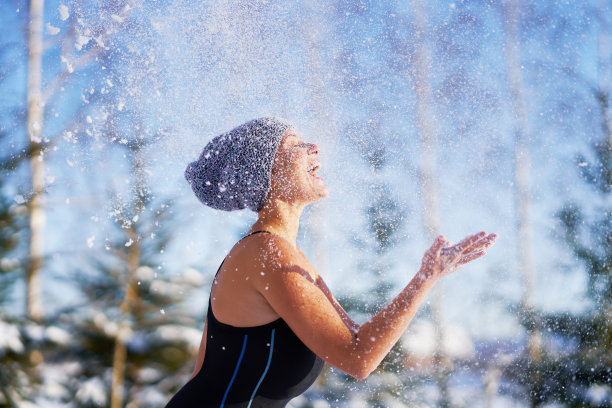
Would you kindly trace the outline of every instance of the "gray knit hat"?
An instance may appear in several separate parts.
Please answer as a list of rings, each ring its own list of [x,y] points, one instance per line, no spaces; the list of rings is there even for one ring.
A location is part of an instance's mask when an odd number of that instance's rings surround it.
[[[272,117],[265,117],[252,120],[216,137],[205,146],[198,160],[191,163],[186,167],[185,176],[198,199],[204,204],[213,208],[228,211],[247,208],[257,212],[261,209],[270,188],[270,180],[274,157],[284,134],[292,126],[284,120]]]

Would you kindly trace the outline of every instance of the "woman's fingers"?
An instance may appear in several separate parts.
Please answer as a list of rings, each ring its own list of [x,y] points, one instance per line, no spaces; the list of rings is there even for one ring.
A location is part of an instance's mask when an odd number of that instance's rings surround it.
[[[481,233],[473,235],[465,239],[458,244],[448,250],[448,255],[452,256],[456,256],[460,254],[465,255],[473,252],[477,252],[483,249],[487,249],[491,247],[495,242],[496,238],[499,237],[495,233],[487,235],[485,232],[481,232]]]
[[[441,252],[445,246],[446,244],[446,239],[443,235],[439,235],[435,240],[431,248],[432,253],[431,251],[432,258],[435,262],[440,256]]]
[[[446,239],[443,235],[439,235],[435,240],[432,246],[433,253],[437,256],[445,245],[446,245]]]
[[[494,245],[495,242],[498,237],[498,235],[494,233],[492,233],[487,236],[478,243],[482,243],[482,248],[485,250],[489,248]]]
[[[464,265],[481,257],[485,255],[486,254],[486,250],[479,250],[481,251],[473,252],[462,257],[459,262],[460,265]]]
[[[493,246],[498,236],[497,234],[493,233],[483,238],[479,241],[468,251],[464,252],[462,257],[460,258],[459,263],[460,265],[464,265],[485,255],[488,249]]]
[[[449,248],[445,251],[447,255],[454,258],[465,252],[471,252],[472,246],[478,242],[487,235],[485,231],[469,236],[461,241],[457,244]]]
[[[480,232],[464,239],[454,246],[449,247],[447,242],[444,236],[438,236],[423,258],[423,264],[424,270],[427,275],[434,274],[441,272],[441,276],[445,276],[462,267],[466,264],[485,255],[487,249],[491,247],[495,242],[498,234],[486,234],[486,232]]]

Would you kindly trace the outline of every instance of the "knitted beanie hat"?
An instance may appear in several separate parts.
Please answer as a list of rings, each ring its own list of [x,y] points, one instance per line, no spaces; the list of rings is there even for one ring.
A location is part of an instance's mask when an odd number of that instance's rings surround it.
[[[273,117],[265,117],[252,120],[216,137],[205,146],[198,160],[191,163],[186,168],[185,177],[199,200],[204,204],[213,208],[228,211],[247,208],[257,212],[261,209],[270,189],[270,180],[274,157],[286,130],[293,128],[290,124],[281,119]]]

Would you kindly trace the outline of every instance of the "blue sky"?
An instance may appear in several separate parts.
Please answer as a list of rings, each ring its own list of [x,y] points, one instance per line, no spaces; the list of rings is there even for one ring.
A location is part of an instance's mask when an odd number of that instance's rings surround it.
[[[160,139],[147,148],[147,168],[154,196],[173,198],[177,212],[176,240],[167,254],[164,273],[174,273],[193,265],[209,276],[224,254],[254,219],[253,213],[220,213],[201,207],[182,178],[183,169],[212,137],[253,117],[271,113],[293,121],[304,137],[321,145],[322,172],[333,193],[306,214],[300,240],[306,251],[316,252],[310,240],[314,212],[325,221],[320,233],[325,254],[311,261],[319,268],[334,292],[365,296],[373,284],[357,266],[374,253],[356,247],[354,238],[369,239],[363,210],[372,199],[370,186],[374,181],[384,182],[407,216],[389,256],[388,280],[399,285],[411,279],[428,244],[422,222],[424,214],[416,170],[419,154],[413,72],[414,45],[412,8],[393,2],[333,2],[329,6],[303,5],[296,2],[251,2],[249,7],[232,1],[198,2],[181,0],[134,3],[128,26],[121,26],[104,42],[108,56],[71,75],[64,88],[48,102],[45,133],[55,136],[80,109],[84,113],[68,130],[74,130],[72,138],[62,132],[56,150],[48,154],[48,174],[55,179],[48,189],[47,250],[53,260],[46,274],[46,297],[56,304],[67,302],[59,291],[71,287],[66,271],[79,267],[75,255],[102,250],[112,204],[107,197],[108,189],[130,194],[129,166],[122,156],[121,140],[109,140],[106,131],[109,116],[121,133]],[[433,91],[439,197],[442,232],[453,241],[480,229],[498,232],[501,238],[488,256],[443,282],[446,317],[480,336],[517,336],[521,332],[507,309],[520,295],[512,183],[512,117],[509,104],[500,9],[494,2],[479,1],[427,2],[429,17],[430,80]],[[557,237],[554,214],[568,199],[586,205],[591,202],[572,159],[597,136],[596,105],[584,83],[597,81],[597,23],[593,13],[594,2],[546,2],[526,4],[522,11],[520,51],[525,102],[528,110],[532,205],[532,251],[538,276],[536,283],[537,305],[548,310],[578,310],[584,307],[585,273]],[[122,15],[122,4],[108,12],[100,0],[80,11],[69,1],[46,1],[44,21],[61,32],[45,37],[44,79],[46,83],[72,59],[97,46],[93,26],[112,27]],[[0,5],[1,43],[11,49],[0,56],[2,68],[0,130],[10,134],[11,143],[20,146],[24,138],[23,124],[8,115],[9,109],[24,106],[25,56],[23,30],[26,8],[17,1]],[[367,149],[384,144],[388,154],[384,172],[375,175],[362,157],[361,143]],[[9,188],[27,189],[26,168],[21,168]],[[65,5],[71,16],[64,22],[58,7]],[[135,131],[127,113],[139,118],[140,128]],[[73,23],[78,36],[62,38]],[[79,51],[79,36],[90,40]],[[15,288],[15,298],[21,302],[21,287]],[[91,249],[86,243],[96,236]]]

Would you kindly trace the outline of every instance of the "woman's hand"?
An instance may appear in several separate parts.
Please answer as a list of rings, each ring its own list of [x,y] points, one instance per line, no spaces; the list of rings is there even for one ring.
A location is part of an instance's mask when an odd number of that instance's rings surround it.
[[[484,231],[466,238],[454,246],[442,236],[437,237],[433,244],[425,254],[422,261],[422,265],[419,274],[422,280],[431,279],[437,280],[452,273],[472,261],[481,257],[486,254],[486,250],[494,244],[498,234],[488,234]]]
[[[449,246],[443,237],[439,237],[425,255],[421,269],[404,289],[382,310],[362,325],[356,325],[337,303],[324,283],[304,256],[294,246],[284,239],[272,234],[262,234],[257,238],[252,238],[250,252],[243,255],[245,272],[251,279],[247,280],[267,302],[271,309],[283,319],[302,342],[312,351],[330,364],[358,379],[366,378],[379,364],[402,335],[436,281],[467,263],[483,255],[496,239],[496,234],[481,233],[465,239],[455,246]],[[255,269],[252,265],[262,265]]]

